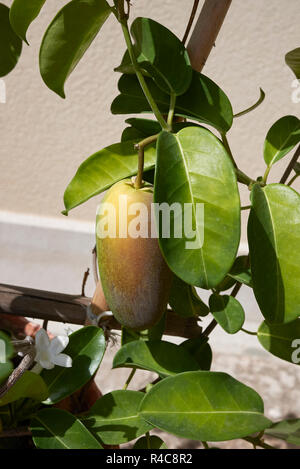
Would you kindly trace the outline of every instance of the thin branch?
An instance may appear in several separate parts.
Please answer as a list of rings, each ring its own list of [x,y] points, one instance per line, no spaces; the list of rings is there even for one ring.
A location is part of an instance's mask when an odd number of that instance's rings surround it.
[[[96,245],[95,245],[92,251],[93,261],[93,276],[96,287],[99,281],[98,269],[97,258],[97,252]]]
[[[87,296],[85,294],[85,287],[89,276],[90,270],[88,267],[84,274],[82,284],[81,296],[83,297]]]
[[[294,155],[284,173],[280,181],[281,184],[285,184],[287,180],[294,168],[300,156],[300,145],[299,145]]]
[[[190,17],[182,40],[182,42],[185,45],[187,39],[191,29],[199,4],[199,0],[194,0],[194,1]]]
[[[134,185],[135,189],[139,189],[142,187],[143,183],[144,158],[144,153],[145,147],[156,141],[158,137],[158,133],[157,135],[150,136],[146,138],[142,141],[135,145],[135,149],[138,150],[138,171],[137,176],[135,179]]]
[[[22,376],[25,372],[26,370],[30,369],[33,363],[34,363],[34,359],[36,354],[35,348],[33,346],[32,349],[28,353],[23,359],[19,365],[12,373],[7,380],[0,388],[0,399],[3,398],[16,383]]]
[[[255,104],[248,108],[238,113],[234,114],[234,116],[232,117],[237,118],[243,116],[253,111],[254,110],[264,101],[265,97],[265,93],[260,87],[260,97],[258,101]]]

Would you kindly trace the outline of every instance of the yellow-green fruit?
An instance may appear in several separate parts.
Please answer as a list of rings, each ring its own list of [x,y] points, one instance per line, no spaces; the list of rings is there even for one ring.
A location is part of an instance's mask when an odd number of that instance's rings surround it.
[[[116,319],[124,326],[136,330],[144,330],[150,328],[158,322],[167,306],[172,278],[172,274],[165,262],[160,251],[157,238],[151,235],[151,228],[154,223],[154,218],[151,214],[151,205],[153,201],[153,186],[147,185],[140,189],[135,189],[132,180],[124,180],[111,187],[104,198],[98,210],[97,219],[97,251],[100,275],[105,297]]]

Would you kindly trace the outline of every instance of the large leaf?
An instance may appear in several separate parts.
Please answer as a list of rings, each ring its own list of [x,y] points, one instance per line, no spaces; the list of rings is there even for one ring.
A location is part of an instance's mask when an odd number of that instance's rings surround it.
[[[186,340],[179,345],[186,349],[197,361],[201,370],[210,370],[212,362],[212,351],[210,346],[208,342],[208,338],[200,336],[195,338]]]
[[[138,166],[138,157],[137,152],[134,148],[135,141],[130,141],[111,145],[99,151],[91,156],[81,164],[72,180],[69,184],[64,195],[64,202],[66,210],[63,212],[66,216],[70,210],[81,204],[104,191],[110,187],[115,183],[121,180],[136,174]],[[154,145],[149,145],[145,150],[145,170],[151,169],[155,166],[156,154]]]
[[[285,441],[288,443],[300,446],[300,419],[293,419],[291,420],[285,420],[278,422],[274,424],[268,429],[264,432],[268,435]]]
[[[287,53],[285,57],[285,60],[288,66],[289,66],[296,76],[297,80],[298,79],[300,78],[300,48],[297,48]]]
[[[150,371],[155,372],[162,378],[189,370],[198,370],[200,367],[196,360],[193,358],[187,350],[179,346],[169,342],[160,341],[148,342],[140,340],[130,342],[123,346],[116,354],[113,361],[113,368],[123,367],[138,368]]]
[[[63,98],[65,97],[64,86],[67,79],[74,69],[98,33],[111,12],[111,8],[105,0],[72,0],[60,10],[48,27],[42,41],[40,52],[40,70],[42,78],[47,86]]]
[[[243,308],[237,299],[228,295],[224,295],[212,294],[209,300],[210,310],[216,320],[226,332],[230,334],[234,334],[238,332],[242,327],[244,323],[245,319],[245,314]]]
[[[101,445],[97,440],[77,418],[71,414],[61,409],[50,408],[48,409],[44,409],[38,412],[35,417],[31,420],[30,427],[32,434],[33,440],[37,448],[42,449],[102,449]]]
[[[18,381],[14,385],[0,400],[0,406],[3,406],[7,404],[15,401],[22,398],[30,398],[37,401],[42,401],[48,397],[48,390],[46,385],[44,381],[41,376],[35,373],[28,371],[26,371]]]
[[[9,19],[9,15],[10,9],[5,5],[0,2],[0,77],[7,75],[10,71],[14,69],[19,59],[22,49],[22,41],[16,34],[12,28]]]
[[[11,342],[8,336],[1,331],[0,332],[0,383],[4,381],[9,375],[12,372],[13,368],[11,361],[9,359],[13,354],[13,348],[11,344]]]
[[[16,34],[28,44],[26,36],[27,31],[30,25],[39,14],[46,0],[14,0],[10,10],[10,23]]]
[[[205,303],[201,300],[197,294],[196,289],[192,286],[186,283],[176,276],[174,276],[173,280],[170,294],[169,303],[172,309],[179,315],[183,317],[206,316],[209,312],[209,310]]]
[[[293,116],[285,116],[277,121],[271,128],[267,134],[264,146],[264,157],[266,164],[270,167],[275,163],[281,159],[295,147],[300,141],[300,121],[297,117]]]
[[[102,360],[105,350],[105,340],[103,330],[93,326],[87,326],[73,333],[69,336],[70,340],[68,345],[64,352],[72,358],[73,363],[71,368],[56,367],[51,370],[43,370],[41,374],[48,387],[49,393],[49,397],[44,403],[50,405],[58,402],[75,392],[88,382],[97,370]]]
[[[199,127],[189,127],[182,130],[176,135],[166,132],[160,134],[157,144],[157,163],[155,181],[154,201],[158,204],[167,203],[170,210],[175,203],[176,210],[164,211],[162,221],[159,225],[159,241],[161,249],[170,268],[177,276],[189,284],[208,289],[217,286],[229,271],[235,259],[240,239],[240,200],[234,168],[226,151],[220,141],[209,130]],[[163,233],[167,215],[171,218],[171,229],[169,234]],[[180,227],[185,225],[185,217],[187,222],[191,219],[192,223],[188,232]],[[177,232],[173,228],[176,224]]]
[[[214,127],[222,132],[226,132],[230,129],[233,119],[232,107],[228,98],[222,90],[211,80],[207,77],[193,70],[193,76],[191,84],[187,92],[177,98],[175,110],[175,114],[205,123]],[[151,109],[145,97],[137,79],[134,75],[124,75],[119,79],[118,87],[121,94],[114,99],[111,108],[112,114],[131,114],[151,112]],[[169,95],[160,90],[151,79],[145,78],[147,85],[161,112],[165,114],[168,113],[170,99]]]
[[[133,21],[131,28],[131,33],[134,40],[134,52],[138,62],[151,76],[159,87],[166,93],[173,93],[179,96],[188,90],[192,77],[192,70],[187,52],[182,42],[168,29],[159,23],[151,19],[138,17]]]
[[[271,423],[263,414],[264,409],[262,400],[256,392],[225,373],[200,371],[202,372],[187,372],[174,377],[170,377],[155,385],[143,399],[140,409],[140,414],[148,422],[162,430],[186,438],[204,441],[220,441],[241,438],[256,432],[261,431],[268,427]]]
[[[258,330],[257,336],[260,343],[268,352],[281,359],[296,364],[300,364],[300,318],[288,324],[272,325],[265,322],[262,323]]]
[[[263,188],[255,184],[252,193],[252,205],[248,225],[248,237],[250,252],[251,266],[253,286],[256,299],[264,316],[269,323],[286,323],[292,321],[300,315],[300,252],[299,248],[300,238],[300,195],[291,188],[280,184],[271,184]]]
[[[104,444],[111,445],[121,444],[130,441],[151,430],[152,426],[146,422],[139,415],[138,410],[144,394],[140,392],[125,390],[117,390],[105,395],[96,402],[87,416],[82,419],[87,428],[100,439]]]

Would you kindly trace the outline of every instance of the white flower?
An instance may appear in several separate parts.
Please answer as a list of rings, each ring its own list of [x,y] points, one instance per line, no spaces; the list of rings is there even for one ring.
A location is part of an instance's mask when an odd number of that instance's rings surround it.
[[[35,341],[36,353],[35,361],[43,368],[48,369],[52,369],[56,365],[67,368],[72,367],[72,359],[67,354],[60,353],[65,349],[69,342],[69,336],[58,336],[54,338],[50,341],[47,333],[44,329],[40,329],[37,333],[35,337]]]

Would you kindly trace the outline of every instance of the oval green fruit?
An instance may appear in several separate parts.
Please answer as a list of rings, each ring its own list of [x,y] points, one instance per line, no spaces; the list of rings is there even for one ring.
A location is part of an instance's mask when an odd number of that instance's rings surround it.
[[[125,327],[136,330],[145,330],[155,325],[160,319],[166,308],[172,280],[172,274],[164,260],[160,251],[157,238],[153,237],[154,231],[154,217],[151,210],[153,199],[153,187],[147,184],[140,189],[135,189],[132,181],[128,179],[119,182],[110,188],[99,207],[97,215],[97,250],[99,269],[105,297],[116,319]]]

